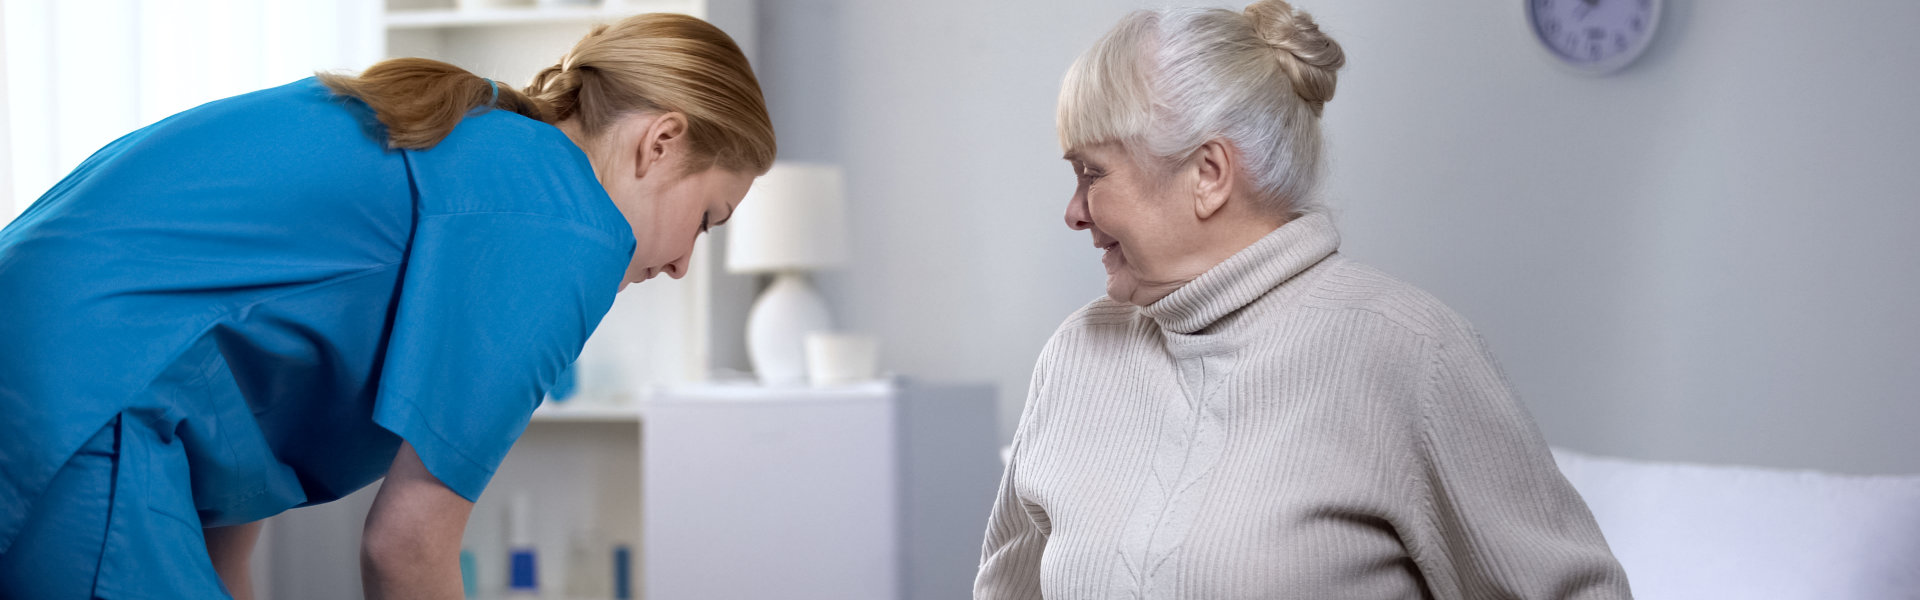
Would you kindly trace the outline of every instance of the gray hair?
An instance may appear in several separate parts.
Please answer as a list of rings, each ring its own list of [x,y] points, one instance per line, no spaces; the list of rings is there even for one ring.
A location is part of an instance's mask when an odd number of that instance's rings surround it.
[[[1335,91],[1336,73],[1345,63],[1341,47],[1320,30],[1312,18],[1281,0],[1262,0],[1237,13],[1219,8],[1142,10],[1128,15],[1073,64],[1063,81],[1058,110],[1058,130],[1063,148],[1070,150],[1099,143],[1119,142],[1137,157],[1162,165],[1180,165],[1209,140],[1224,138],[1239,150],[1260,202],[1276,210],[1297,214],[1320,210],[1316,189],[1323,165],[1323,145],[1319,117]]]

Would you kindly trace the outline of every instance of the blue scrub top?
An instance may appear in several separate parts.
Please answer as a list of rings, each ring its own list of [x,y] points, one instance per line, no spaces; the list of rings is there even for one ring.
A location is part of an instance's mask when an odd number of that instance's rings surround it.
[[[10,546],[30,508],[63,463],[115,415],[124,414],[182,442],[191,462],[191,487],[204,527],[237,524],[346,495],[384,475],[402,438],[411,443],[431,473],[464,498],[477,498],[540,400],[612,304],[635,244],[631,229],[596,180],[584,154],[558,129],[506,110],[472,113],[438,146],[424,151],[385,149],[383,131],[363,102],[335,96],[311,79],[209,103],[125,136],[96,153],[0,233],[0,553]]]

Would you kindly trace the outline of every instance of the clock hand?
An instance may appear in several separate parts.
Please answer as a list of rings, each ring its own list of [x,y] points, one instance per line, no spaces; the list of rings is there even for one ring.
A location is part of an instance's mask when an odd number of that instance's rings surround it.
[[[1582,0],[1576,7],[1577,11],[1576,20],[1583,20],[1597,7],[1599,0]]]

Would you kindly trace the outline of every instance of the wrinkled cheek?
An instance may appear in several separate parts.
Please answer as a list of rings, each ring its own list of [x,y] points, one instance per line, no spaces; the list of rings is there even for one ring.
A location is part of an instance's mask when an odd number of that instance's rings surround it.
[[[1137,280],[1126,268],[1112,270],[1108,275],[1106,287],[1109,295],[1117,300],[1125,301],[1130,296],[1132,291],[1137,286]]]
[[[1102,227],[1102,231],[1112,232],[1106,227],[1112,216],[1109,205],[1104,200],[1102,196],[1089,191],[1086,195],[1084,200],[1087,213],[1090,220],[1097,225]]]

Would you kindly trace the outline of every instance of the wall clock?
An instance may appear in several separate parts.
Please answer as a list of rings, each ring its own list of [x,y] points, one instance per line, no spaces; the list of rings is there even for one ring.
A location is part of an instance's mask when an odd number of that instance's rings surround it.
[[[1629,65],[1646,50],[1655,34],[1663,4],[1663,0],[1524,0],[1528,22],[1536,39],[1559,62],[1580,72],[1599,75],[1615,72]]]

